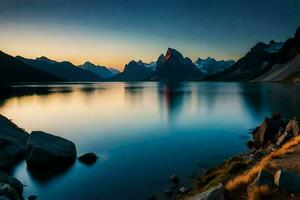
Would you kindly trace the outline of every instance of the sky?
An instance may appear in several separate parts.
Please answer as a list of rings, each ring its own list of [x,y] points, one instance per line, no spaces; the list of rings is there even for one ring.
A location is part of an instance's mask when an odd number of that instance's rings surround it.
[[[237,59],[244,55],[249,49],[259,41],[268,42],[273,39],[277,41],[283,41],[292,36],[300,23],[300,0],[168,0],[52,0],[0,0],[0,50],[15,56],[19,55],[30,58],[45,56],[58,61],[68,60],[77,65],[81,64],[86,61],[101,65],[123,69],[124,65],[131,60],[142,60],[146,62],[156,61],[159,55],[166,52],[168,47],[174,48],[195,61],[198,57],[205,58],[209,56],[219,59]]]

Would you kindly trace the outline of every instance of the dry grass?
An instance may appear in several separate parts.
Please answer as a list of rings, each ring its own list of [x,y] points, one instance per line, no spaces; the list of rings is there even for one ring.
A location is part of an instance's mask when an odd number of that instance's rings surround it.
[[[300,143],[300,136],[297,136],[292,139],[281,147],[281,148],[276,151],[271,153],[265,157],[257,164],[252,168],[242,174],[237,176],[231,180],[225,185],[226,189],[230,191],[235,190],[242,186],[247,185],[251,182],[252,182],[259,172],[261,170],[266,167],[269,163],[270,160],[284,156],[287,153],[289,153],[293,151],[292,147]]]
[[[271,192],[270,188],[266,185],[261,185],[263,186],[259,186],[253,187],[249,192],[248,190],[247,196],[247,200],[259,200],[264,196],[268,196]]]

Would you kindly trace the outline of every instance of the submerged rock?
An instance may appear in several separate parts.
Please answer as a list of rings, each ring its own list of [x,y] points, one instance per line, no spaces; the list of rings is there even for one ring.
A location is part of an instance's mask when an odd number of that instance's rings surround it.
[[[276,185],[281,188],[288,192],[300,192],[300,175],[290,171],[283,169],[284,170],[279,170],[276,172],[274,180]]]
[[[222,200],[226,199],[224,197],[224,188],[223,184],[220,183],[219,185],[207,191],[194,196],[188,199],[189,200]]]
[[[72,142],[63,138],[56,136],[43,132],[37,131],[31,132],[28,142],[26,156],[26,161],[29,168],[40,168],[38,167],[47,168],[63,168],[72,164],[76,159],[77,154],[75,144]]]
[[[173,175],[172,174],[169,178],[169,179],[172,183],[177,184],[179,183],[179,178],[177,176]]]
[[[79,161],[85,164],[90,165],[94,164],[97,160],[97,158],[98,158],[96,154],[92,153],[88,153],[84,154],[78,158]]]
[[[190,189],[186,187],[184,187],[184,186],[180,188],[179,191],[180,193],[185,194],[190,191]]]
[[[167,188],[164,190],[164,194],[168,196],[171,195],[172,195],[173,191],[171,188]]]
[[[7,168],[9,168],[18,161],[22,159],[24,160],[27,141],[29,137],[29,134],[25,131],[17,126],[8,119],[2,115],[0,115],[0,169]]]
[[[39,198],[35,195],[32,195],[28,197],[28,200],[37,200]]]

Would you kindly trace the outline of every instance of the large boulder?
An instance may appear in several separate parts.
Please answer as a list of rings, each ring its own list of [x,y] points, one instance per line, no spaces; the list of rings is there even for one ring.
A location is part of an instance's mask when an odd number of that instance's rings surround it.
[[[291,120],[290,120],[286,127],[286,130],[285,131],[289,133],[291,133],[295,136],[298,136],[300,133],[300,120],[296,118],[295,118]]]
[[[26,157],[26,161],[29,168],[37,168],[41,167],[46,168],[63,168],[71,165],[76,159],[77,154],[75,144],[72,142],[63,138],[56,136],[43,132],[35,131],[31,133],[28,141]]]
[[[283,189],[288,192],[300,192],[300,175],[290,171],[283,169],[282,170],[278,170],[275,175],[274,180],[275,184],[279,187]]]
[[[224,188],[223,184],[219,184],[219,185],[207,191],[196,195],[188,199],[191,200],[222,200],[226,199],[224,197]]]
[[[273,115],[272,118],[270,118],[266,117],[260,126],[253,134],[254,140],[258,147],[259,146],[264,146],[271,142],[274,143],[276,139],[276,136],[282,126],[283,128],[285,124],[284,123],[278,115]]]
[[[7,168],[9,168],[18,161],[22,159],[24,160],[27,141],[29,137],[29,134],[25,131],[17,126],[8,119],[2,115],[0,115],[0,169]]]

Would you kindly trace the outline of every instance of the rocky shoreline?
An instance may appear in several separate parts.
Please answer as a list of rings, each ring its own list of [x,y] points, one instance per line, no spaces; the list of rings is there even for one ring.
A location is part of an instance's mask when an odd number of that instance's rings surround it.
[[[275,113],[271,118],[267,117],[263,120],[262,124],[252,131],[253,141],[250,141],[246,144],[253,149],[250,152],[235,156],[216,167],[208,169],[205,174],[196,178],[193,188],[188,192],[184,194],[179,194],[173,199],[188,200],[247,200],[272,199],[276,200],[285,199],[300,199],[300,124],[300,120],[296,118],[288,120],[283,119],[279,113]]]
[[[8,119],[2,115],[0,115],[0,200],[20,200],[24,199],[23,194],[23,184],[18,180],[9,176],[5,172],[11,171],[20,161],[25,160],[28,168],[32,174],[49,174],[54,175],[66,170],[74,164],[77,158],[77,151],[74,143],[66,139],[47,133],[39,131],[32,131],[30,134],[13,123]],[[87,153],[78,158],[79,161],[85,164],[90,165],[96,162],[97,156],[92,153]],[[38,199],[33,195],[26,198],[30,200]]]

